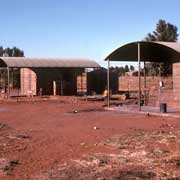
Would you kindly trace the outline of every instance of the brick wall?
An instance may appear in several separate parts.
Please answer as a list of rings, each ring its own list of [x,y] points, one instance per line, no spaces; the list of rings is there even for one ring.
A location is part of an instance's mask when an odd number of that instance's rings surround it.
[[[173,66],[173,85],[174,99],[176,106],[179,106],[180,108],[180,63],[174,63]]]
[[[21,68],[20,74],[21,82],[21,95],[27,95],[32,91],[34,96],[35,95],[39,95],[40,89],[42,89],[42,95],[53,95],[53,82],[57,83],[56,84],[56,94],[59,95],[75,95],[80,91],[86,92],[87,90],[87,80],[86,73],[82,73],[84,72],[84,68],[31,68],[33,69],[27,68]]]
[[[122,76],[120,77],[119,78],[119,91],[137,91],[138,89],[138,77],[136,76]],[[160,78],[158,77],[153,77],[151,76],[149,77],[150,76],[146,77],[146,87],[150,89],[151,90],[155,90],[159,89],[159,84]],[[172,77],[162,77],[161,79],[163,82],[165,86],[164,85],[164,89],[173,89],[173,82]],[[144,77],[141,77],[141,89],[144,90]]]
[[[160,104],[158,103],[166,103],[171,104],[168,102],[173,102],[174,97],[173,90],[173,78],[171,77],[162,77],[161,80],[159,77],[155,77],[149,76],[151,77],[146,77],[146,95],[149,97],[145,97],[148,99],[148,105],[157,106]],[[138,90],[138,77],[136,76],[126,76],[122,77],[119,77],[119,91],[124,91],[137,92]],[[144,77],[141,77],[141,84],[142,96],[144,93]],[[163,87],[161,90],[160,92],[159,82],[160,80],[163,81],[164,85],[164,89]],[[137,96],[137,93],[134,95]]]
[[[36,96],[36,73],[32,70],[28,68],[21,68],[20,73],[20,77],[21,85],[20,90],[21,88],[21,95],[27,95],[32,92],[34,96],[35,94]]]

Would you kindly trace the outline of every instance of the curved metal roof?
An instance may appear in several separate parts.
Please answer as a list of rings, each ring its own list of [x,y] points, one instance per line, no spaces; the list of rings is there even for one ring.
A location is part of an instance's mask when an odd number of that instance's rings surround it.
[[[142,61],[155,62],[168,62],[168,61],[173,63],[176,62],[180,62],[180,43],[168,42],[155,42],[141,41],[139,42],[132,42],[122,46],[114,51],[109,55],[105,58],[105,60],[109,59],[111,61],[137,61],[138,57],[138,43],[140,43],[140,49],[141,59]]]
[[[85,59],[69,59],[51,58],[34,58],[16,57],[0,57],[0,66],[5,67],[17,67],[21,68],[32,67],[30,68],[37,67],[55,67],[53,68],[58,67],[76,67],[89,68],[93,68],[100,67],[100,65],[94,61]]]

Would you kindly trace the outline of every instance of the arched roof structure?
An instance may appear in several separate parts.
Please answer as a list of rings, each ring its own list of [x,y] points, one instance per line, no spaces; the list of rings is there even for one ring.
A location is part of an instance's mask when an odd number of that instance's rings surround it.
[[[93,60],[83,59],[77,59],[51,58],[35,58],[17,57],[0,57],[0,67],[19,68],[43,68],[47,67],[52,68],[61,68],[72,67],[77,68],[75,67],[86,68],[97,68],[101,66]]]
[[[170,42],[161,42],[153,41],[155,42],[142,41],[132,42],[124,45],[115,50],[106,57],[105,60],[114,61],[137,61],[138,59],[138,44],[140,44],[140,59],[141,61],[156,62],[172,62],[170,63],[180,62],[180,43]]]
[[[132,42],[124,45],[115,50],[111,53],[104,59],[108,61],[107,86],[108,88],[108,92],[110,90],[109,83],[109,62],[112,61],[138,61],[138,87],[139,85],[138,92],[138,102],[139,112],[141,109],[141,80],[140,76],[141,65],[140,61],[149,62],[168,62],[173,63],[180,62],[180,43],[172,42],[161,42],[153,41],[155,42],[143,41],[138,41],[136,42]],[[110,104],[110,98],[108,94],[108,107]]]

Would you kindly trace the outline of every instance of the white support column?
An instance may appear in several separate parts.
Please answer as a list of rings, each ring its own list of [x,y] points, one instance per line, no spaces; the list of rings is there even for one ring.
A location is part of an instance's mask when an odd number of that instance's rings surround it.
[[[53,81],[53,95],[56,96],[56,81]]]
[[[138,42],[138,82],[139,86],[138,93],[138,110],[141,111],[141,56],[140,52],[141,54],[140,49],[140,42]]]

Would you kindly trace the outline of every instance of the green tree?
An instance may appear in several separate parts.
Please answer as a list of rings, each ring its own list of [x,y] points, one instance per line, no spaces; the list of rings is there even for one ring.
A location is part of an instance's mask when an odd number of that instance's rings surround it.
[[[24,53],[23,50],[18,49],[20,48],[14,47],[12,49],[12,56],[15,57],[24,57]]]
[[[115,66],[117,67],[110,67],[110,72],[113,73],[117,74],[121,76],[121,75],[125,75],[126,72],[129,72],[129,68],[128,65],[125,65],[125,67],[122,66],[120,67]]]
[[[128,65],[125,65],[125,72],[129,72],[129,68]]]
[[[156,27],[155,31],[152,32],[154,33],[148,33],[146,38],[144,39],[147,41],[156,41],[173,42],[177,42],[178,38],[178,28],[174,25],[165,21],[165,20],[160,19],[156,25]],[[168,62],[164,63],[152,63],[153,73],[157,75],[159,73],[159,69],[161,69],[161,74],[165,76],[172,74],[172,64],[171,64]]]
[[[177,42],[178,38],[178,28],[174,25],[165,21],[165,20],[160,19],[156,25],[156,30],[152,33],[148,33],[147,37],[144,39],[147,41],[158,41],[173,42]]]
[[[130,70],[133,71],[135,70],[134,66],[130,65]]]
[[[24,57],[24,53],[23,50],[18,49],[20,48],[15,47],[11,48],[7,47],[8,48],[3,49],[3,47],[0,47],[0,54],[1,56],[12,57]],[[2,54],[1,52],[2,50]]]
[[[0,46],[0,56],[3,56],[4,50],[2,46]]]

